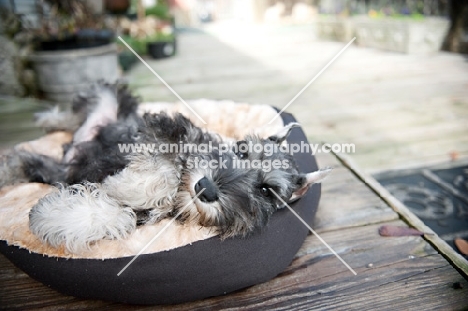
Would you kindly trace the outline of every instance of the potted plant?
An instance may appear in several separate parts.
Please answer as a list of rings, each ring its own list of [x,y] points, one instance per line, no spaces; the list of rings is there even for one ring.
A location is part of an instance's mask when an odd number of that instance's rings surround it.
[[[168,4],[164,0],[159,0],[156,5],[145,9],[140,1],[137,4],[137,14],[130,14],[126,17],[120,18],[118,28],[120,33],[120,37],[139,55],[149,55],[154,58],[163,58],[175,55],[176,51],[176,39],[173,26],[174,20],[170,13]],[[129,69],[137,60],[136,56],[119,40],[115,40],[119,48],[119,63],[124,71]]]
[[[33,35],[33,52],[29,58],[37,75],[39,87],[44,93],[47,98],[55,101],[68,103],[73,95],[87,85],[100,79],[113,80],[118,78],[117,50],[114,41],[113,31],[106,29],[102,15],[94,14],[86,1],[76,0],[47,0],[38,2],[38,21],[36,27],[23,27]]]
[[[148,8],[145,11],[146,18],[155,17],[160,21],[154,32],[146,37],[147,45],[147,50],[149,55],[154,58],[163,58],[175,55],[176,51],[176,38],[174,32],[174,20],[170,12],[168,3],[164,0],[159,0],[156,5]]]
[[[157,31],[154,35],[147,38],[147,48],[148,54],[152,57],[156,59],[163,58],[175,55],[176,51],[176,42],[175,37],[172,31]]]
[[[449,22],[441,11],[430,6],[427,1],[412,1],[412,5],[408,6],[410,1],[396,3],[388,2],[374,3],[366,2],[357,2],[352,5],[349,1],[344,5],[339,2],[330,2],[322,7],[325,13],[335,12],[339,14],[328,16],[321,16],[318,22],[318,36],[322,38],[349,42],[354,36],[358,45],[392,51],[413,54],[423,54],[434,53],[440,50],[444,38],[449,27]]]
[[[131,4],[131,0],[105,0],[105,7],[107,11],[113,14],[125,14],[128,10]]]
[[[145,17],[134,21],[126,20],[121,20],[120,26],[122,33],[121,37],[127,44],[131,46],[134,51],[140,55],[148,54],[154,58],[162,58],[172,56],[176,53],[176,41],[172,25],[160,20],[153,16],[147,16]],[[125,48],[122,47],[121,62],[123,58],[127,58],[126,53],[128,53]],[[119,42],[118,42],[121,47],[123,45]]]

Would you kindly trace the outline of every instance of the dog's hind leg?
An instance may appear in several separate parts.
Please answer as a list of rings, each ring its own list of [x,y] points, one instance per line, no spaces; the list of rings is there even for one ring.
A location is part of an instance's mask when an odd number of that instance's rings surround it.
[[[50,245],[56,247],[63,245],[73,254],[89,248],[92,243],[104,239],[124,239],[136,229],[136,216],[131,208],[120,206],[101,189],[101,184],[74,185],[59,189],[41,199],[32,209],[29,216],[29,224],[31,232]]]
[[[29,182],[35,182],[51,184],[62,183],[66,182],[68,166],[58,161],[53,158],[43,155],[32,153],[25,151],[15,151],[19,159],[22,172],[23,172]]]
[[[76,150],[74,146],[81,143],[94,140],[100,128],[117,121],[118,103],[115,90],[109,85],[98,84],[100,85],[93,85],[91,89],[90,94],[87,99],[88,103],[84,100],[82,104],[87,110],[86,120],[75,133],[73,139],[73,145],[67,152],[64,157],[64,162],[69,163],[75,156]]]
[[[17,153],[13,151],[6,154],[0,155],[0,189],[4,186],[23,182],[27,182],[29,181],[23,170],[22,162]]]
[[[9,153],[1,156],[0,165],[0,188],[9,184],[14,184],[22,182],[37,182],[51,184],[65,182],[67,174],[67,166],[50,157],[20,150],[14,150]]]

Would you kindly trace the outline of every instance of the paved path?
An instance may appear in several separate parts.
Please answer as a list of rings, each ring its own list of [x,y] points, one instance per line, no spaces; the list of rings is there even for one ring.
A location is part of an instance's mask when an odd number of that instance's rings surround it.
[[[351,156],[367,172],[437,163],[468,156],[468,63],[464,56],[446,53],[424,56],[408,55],[363,48],[353,45],[338,58],[287,110],[295,115],[305,128],[311,142],[355,143],[356,153]],[[170,59],[156,61],[148,59],[149,64],[185,99],[201,98],[230,99],[252,103],[266,103],[282,108],[300,91],[345,44],[336,42],[323,42],[316,39],[313,25],[264,27],[247,28],[243,26],[226,24],[209,27],[203,31],[187,31],[180,34],[178,44],[178,55]],[[129,74],[129,78],[145,100],[177,101],[175,97],[142,64],[138,64]]]

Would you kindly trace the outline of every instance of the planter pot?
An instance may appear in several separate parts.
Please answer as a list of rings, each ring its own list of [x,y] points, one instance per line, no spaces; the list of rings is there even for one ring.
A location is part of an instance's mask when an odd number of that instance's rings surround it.
[[[130,6],[130,0],[106,0],[105,3],[106,10],[114,14],[125,14],[128,10]]]
[[[151,42],[147,44],[147,51],[150,56],[155,59],[165,58],[171,56],[175,55],[176,51],[176,42],[175,40],[173,41],[165,41]]]
[[[112,42],[115,37],[114,33],[110,30],[82,29],[75,34],[64,38],[45,41],[40,42],[37,44],[36,51],[40,52],[49,51],[76,50],[80,49],[97,47],[104,46]]]
[[[138,60],[137,58],[132,52],[124,51],[125,52],[120,52],[118,56],[119,64],[123,71],[126,71],[130,69]]]
[[[67,50],[47,51],[36,52],[29,57],[37,74],[39,87],[45,94],[48,99],[58,102],[70,103],[74,93],[83,89],[88,85],[101,79],[108,81],[116,80],[119,77],[118,70],[117,49],[114,43],[97,47]]]
[[[427,54],[439,51],[449,27],[449,21],[442,18],[426,18],[423,20],[406,20],[386,18],[382,19],[371,19],[369,18],[365,20],[361,19],[354,23],[355,33],[357,38],[356,42],[361,46],[370,47],[411,54]]]
[[[353,28],[352,19],[348,18],[330,17],[322,17],[318,20],[317,25],[317,34],[320,39],[332,40],[334,41],[349,42],[353,37]]]
[[[449,20],[442,18],[425,18],[422,20],[415,20],[396,18],[382,18],[376,19],[361,15],[348,18],[334,17],[321,17],[317,23],[318,38],[344,42],[348,42],[356,35],[356,43],[362,46],[410,54],[427,54],[439,51],[449,27]]]

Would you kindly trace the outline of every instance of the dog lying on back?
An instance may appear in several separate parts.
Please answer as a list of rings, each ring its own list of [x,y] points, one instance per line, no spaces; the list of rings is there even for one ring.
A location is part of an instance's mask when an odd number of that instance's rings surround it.
[[[65,156],[61,162],[43,156],[19,151],[20,167],[30,181],[60,184],[57,190],[41,199],[30,212],[30,230],[42,240],[56,247],[63,245],[72,252],[88,247],[91,243],[103,239],[125,239],[139,225],[155,223],[164,218],[173,217],[181,211],[179,221],[213,228],[223,239],[236,236],[245,236],[267,225],[269,218],[283,203],[269,190],[271,189],[287,202],[304,195],[311,184],[321,181],[329,173],[330,169],[304,174],[299,172],[292,156],[280,151],[272,153],[241,151],[243,144],[277,145],[282,143],[296,124],[289,124],[277,134],[265,139],[252,135],[234,144],[227,150],[220,145],[227,143],[220,136],[204,131],[179,113],[171,116],[165,113],[137,115],[135,111],[138,102],[125,87],[101,85],[94,87],[92,92],[79,97],[80,108],[74,108],[74,114],[81,121],[69,122],[71,116],[61,116],[68,124],[81,123],[80,127],[76,130],[72,144],[66,148]],[[212,148],[207,151],[179,150],[175,152],[160,152],[158,147],[164,144],[211,144]],[[135,153],[121,152],[118,144],[153,144],[155,150]],[[287,163],[279,169],[269,170],[249,165],[253,160]],[[59,119],[44,114],[41,121],[56,128],[67,127]],[[200,163],[219,163],[213,166]]]

